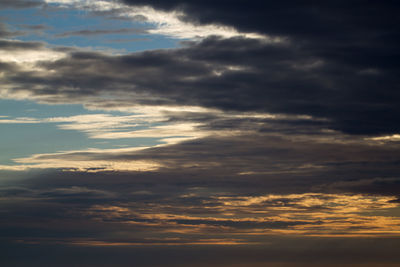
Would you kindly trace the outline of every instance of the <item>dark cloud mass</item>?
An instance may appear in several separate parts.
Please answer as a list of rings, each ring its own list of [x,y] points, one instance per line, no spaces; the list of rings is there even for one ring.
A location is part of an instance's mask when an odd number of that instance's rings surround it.
[[[0,264],[6,266],[219,266],[223,267],[380,266],[397,267],[400,226],[400,72],[399,3],[395,1],[199,1],[182,1],[122,0],[117,2],[133,6],[149,5],[159,10],[181,12],[181,21],[198,25],[215,24],[234,27],[237,31],[258,33],[271,38],[250,38],[245,35],[227,38],[211,35],[203,39],[182,41],[179,47],[120,54],[86,48],[51,46],[43,42],[13,40],[18,34],[0,23],[0,96],[13,99],[31,99],[43,104],[80,104],[99,113],[71,118],[48,115],[49,120],[18,118],[17,122],[53,123],[62,130],[77,130],[100,142],[119,138],[156,138],[193,137],[180,142],[165,143],[137,150],[127,147],[108,149],[85,149],[30,155],[16,160],[13,166],[0,165]],[[57,37],[134,33],[147,34],[145,39],[125,39],[154,41],[149,32],[135,28],[99,28],[81,27],[63,31]],[[34,6],[40,2],[0,0],[0,7],[24,8]],[[98,8],[88,12],[92,16],[111,16],[123,14],[121,6],[117,11]],[[48,29],[44,24],[19,26],[31,31]],[[149,126],[128,127],[134,119],[147,120]],[[127,123],[125,115],[99,114],[111,110],[134,116]],[[95,115],[101,115],[102,121],[92,122]],[[23,171],[5,171],[19,166]],[[11,117],[3,116],[4,120],[14,121]],[[115,116],[115,124],[107,124]]]
[[[197,105],[231,111],[250,111],[306,115],[328,119],[330,128],[353,134],[393,134],[399,132],[399,104],[398,71],[394,68],[375,68],[336,58],[325,57],[317,51],[296,43],[295,39],[282,43],[267,43],[263,41],[239,38],[228,39],[210,38],[198,43],[189,44],[187,47],[173,50],[159,50],[120,56],[112,56],[91,52],[76,52],[65,58],[52,62],[40,64],[52,73],[12,73],[7,81],[15,85],[15,90],[24,90],[35,87],[39,89],[31,90],[34,95],[61,102],[82,97],[97,97],[109,91],[118,92],[127,94],[123,100],[131,104],[169,105],[173,104]]]
[[[147,4],[166,10],[180,9],[186,13],[184,19],[201,23],[218,23],[232,26],[245,31],[256,31],[260,33],[288,37],[292,44],[289,51],[281,52],[292,54],[297,57],[304,57],[309,60],[318,59],[326,65],[313,70],[313,76],[326,84],[309,84],[299,83],[289,78],[294,74],[303,76],[300,70],[296,72],[279,69],[274,69],[283,75],[278,84],[271,84],[268,80],[251,86],[255,92],[262,91],[262,95],[257,95],[254,99],[274,99],[276,95],[269,90],[279,90],[282,97],[296,97],[297,101],[284,102],[281,106],[287,107],[289,112],[298,112],[333,117],[338,123],[337,128],[352,133],[381,133],[398,132],[398,115],[399,98],[397,85],[399,54],[397,48],[400,44],[399,32],[399,4],[395,1],[303,1],[177,1],[143,1],[125,0],[124,2],[132,5]],[[265,62],[276,61],[263,49],[266,54],[260,59]],[[227,53],[239,60],[244,59],[243,54]],[[269,77],[277,75],[268,69],[263,74],[268,73]],[[294,82],[287,87],[284,81],[288,79]],[[248,82],[244,77],[238,76],[241,81]],[[270,109],[267,104],[263,102],[263,108]],[[333,101],[332,106],[326,102]]]
[[[323,41],[325,37],[333,41],[335,37],[344,36],[356,40],[355,33],[365,37],[374,33],[387,36],[396,36],[399,19],[397,15],[399,4],[395,1],[365,1],[353,0],[347,1],[343,0],[335,1],[328,0],[323,2],[310,0],[294,1],[246,1],[242,0],[232,1],[219,0],[215,1],[180,1],[122,0],[121,2],[133,5],[149,5],[166,10],[182,10],[185,14],[184,19],[201,23],[218,23],[226,25],[231,25],[241,30],[289,36],[300,38]],[[346,40],[335,40],[341,42]]]

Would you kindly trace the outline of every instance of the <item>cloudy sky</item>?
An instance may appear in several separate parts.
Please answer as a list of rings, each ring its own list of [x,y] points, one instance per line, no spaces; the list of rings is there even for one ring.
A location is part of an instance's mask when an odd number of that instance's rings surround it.
[[[5,266],[133,266],[224,267],[377,266],[399,266],[400,228],[400,30],[400,3],[393,1],[334,0],[314,1],[175,0],[167,1],[139,0],[0,0],[0,265]]]

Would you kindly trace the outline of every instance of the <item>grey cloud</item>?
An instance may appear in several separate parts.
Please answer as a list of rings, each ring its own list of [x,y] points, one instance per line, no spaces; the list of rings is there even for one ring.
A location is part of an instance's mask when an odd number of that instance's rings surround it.
[[[12,202],[17,202],[27,200],[37,203],[51,201],[51,202],[74,203],[85,202],[86,204],[93,203],[97,204],[111,202],[115,197],[117,195],[109,191],[93,188],[89,188],[82,186],[76,186],[72,185],[67,187],[41,187],[37,188],[25,185],[19,186],[2,186],[0,189],[0,195],[3,199]]]
[[[32,192],[32,190],[28,188],[16,186],[4,187],[0,188],[0,196],[3,197],[21,196],[22,195],[31,194]]]
[[[39,42],[26,42],[14,40],[0,40],[0,48],[1,50],[12,51],[19,51],[28,49],[35,50],[41,50],[45,48],[45,46],[43,43]]]
[[[9,73],[11,72],[18,71],[19,68],[15,64],[9,63],[0,62],[0,70],[4,72],[4,73],[9,72]]]
[[[62,188],[53,188],[50,190],[39,192],[40,196],[47,197],[51,197],[58,198],[58,197],[71,199],[75,197],[84,198],[88,199],[89,198],[110,198],[114,195],[113,194],[109,192],[103,190],[91,189],[84,187],[70,186],[72,187]]]
[[[25,34],[23,33],[25,32],[17,31],[10,31],[7,26],[6,24],[0,23],[0,38],[11,38],[17,36]]]
[[[25,8],[36,7],[41,5],[44,3],[40,0],[17,0],[1,0],[0,3],[0,8]]]

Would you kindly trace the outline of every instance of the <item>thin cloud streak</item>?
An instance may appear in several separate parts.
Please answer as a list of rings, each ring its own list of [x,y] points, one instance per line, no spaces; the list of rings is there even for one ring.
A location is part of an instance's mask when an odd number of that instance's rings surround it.
[[[69,31],[54,35],[57,37],[81,36],[93,36],[98,35],[119,34],[143,34],[147,33],[147,31],[142,29],[126,28],[121,28],[123,29],[113,29],[105,30],[107,29],[89,30]]]

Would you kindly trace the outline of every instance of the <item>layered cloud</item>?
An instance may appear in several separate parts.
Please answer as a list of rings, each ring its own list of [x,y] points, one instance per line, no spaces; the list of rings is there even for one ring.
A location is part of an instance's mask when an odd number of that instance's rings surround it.
[[[302,258],[298,264],[328,265],[326,261],[353,264],[398,264],[396,246],[400,232],[399,198],[400,194],[399,159],[400,108],[398,55],[398,5],[393,2],[384,3],[349,1],[300,2],[284,1],[273,3],[234,1],[136,1],[48,0],[44,1],[1,1],[0,6],[17,10],[37,7],[42,12],[82,12],[93,18],[134,22],[130,28],[126,24],[90,27],[76,26],[47,33],[57,45],[52,45],[24,32],[48,29],[45,23],[15,26],[0,23],[0,99],[33,101],[41,105],[80,105],[83,109],[64,114],[40,114],[27,110],[0,114],[0,126],[20,130],[30,126],[53,127],[55,133],[78,132],[76,141],[89,140],[86,146],[29,152],[10,158],[0,166],[0,221],[0,235],[6,249],[59,247],[66,250],[101,251],[116,248],[125,256],[129,254],[125,249],[137,252],[144,247],[158,254],[176,246],[180,256],[184,247],[195,247],[197,253],[222,247],[217,256],[201,266],[270,266],[295,266],[296,257]],[[135,33],[151,41],[160,36],[177,41],[178,47],[129,53],[109,45],[109,49],[59,45],[63,42],[77,37]],[[142,259],[139,266],[164,266],[165,262],[154,260],[149,263]],[[239,262],[221,262],[222,258],[240,259],[236,252],[244,257]],[[39,133],[36,142],[50,143]],[[164,256],[174,267],[173,255]],[[287,259],[287,251],[293,252],[293,262]],[[188,266],[186,258],[175,265]],[[340,250],[345,243],[351,253]],[[125,266],[122,260],[112,266]],[[355,254],[363,260],[353,260]],[[304,250],[304,242],[311,247]]]
[[[87,174],[84,181],[79,182],[82,176],[70,173],[64,177],[57,173],[58,178],[50,182],[46,177],[36,177],[36,183],[27,183],[23,186],[3,187],[1,191],[1,201],[14,208],[1,212],[21,228],[26,229],[24,233],[8,233],[7,238],[17,239],[16,243],[61,244],[87,247],[106,246],[131,246],[234,245],[247,246],[267,244],[272,236],[323,237],[346,237],[350,238],[371,237],[396,237],[400,234],[399,221],[399,204],[395,197],[358,194],[299,193],[291,194],[256,194],[237,193],[235,186],[225,186],[223,190],[209,183],[206,187],[189,185],[194,181],[174,180],[156,182],[150,176],[144,177],[134,176],[130,183],[125,183],[128,176]],[[10,222],[1,222],[2,229],[11,229]],[[69,232],[66,238],[60,235],[60,231],[65,231],[66,226]],[[43,235],[44,226],[50,235]],[[40,222],[52,223],[50,228]],[[29,206],[31,211],[26,211]]]
[[[40,61],[35,70],[27,72],[20,66],[4,67],[3,84],[3,96],[16,97],[21,95],[44,102],[55,103],[81,103],[89,107],[115,108],[130,107],[134,110],[135,105],[191,105],[230,111],[262,112],[306,115],[329,120],[331,128],[351,133],[379,134],[384,133],[395,133],[399,130],[394,125],[396,121],[397,97],[392,85],[385,89],[377,91],[376,83],[385,75],[388,81],[395,79],[392,73],[376,75],[360,74],[361,69],[320,59],[305,51],[292,52],[295,46],[270,44],[262,41],[242,39],[211,39],[179,49],[154,51],[117,56],[113,56],[96,52],[72,52],[57,59],[58,52],[46,52],[53,61]],[[23,56],[25,61],[32,61],[46,58],[36,53],[37,57]],[[14,56],[8,60],[16,61],[21,57]],[[340,71],[347,68],[347,72]],[[16,48],[18,43],[13,42]]]

